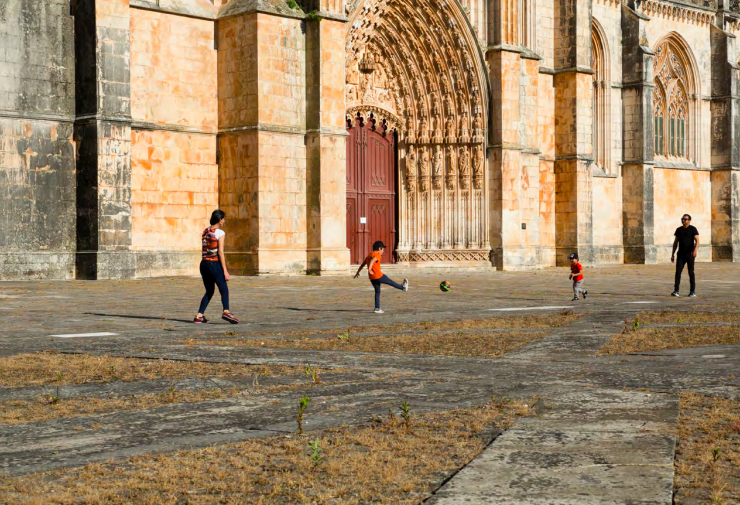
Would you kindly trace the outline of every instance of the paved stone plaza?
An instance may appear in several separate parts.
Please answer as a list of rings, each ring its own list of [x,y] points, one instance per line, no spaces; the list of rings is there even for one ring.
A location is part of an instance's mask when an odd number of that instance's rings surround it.
[[[101,355],[225,363],[315,366],[326,372],[339,368],[338,379],[311,388],[312,410],[305,424],[308,430],[365,423],[374,416],[386,413],[389,405],[406,400],[418,414],[480,405],[492,396],[538,400],[532,409],[435,493],[432,503],[672,503],[679,393],[688,391],[734,399],[739,393],[740,345],[699,347],[617,356],[595,356],[639,311],[663,309],[706,311],[738,301],[740,267],[730,264],[698,264],[698,298],[671,298],[673,271],[671,266],[620,266],[586,269],[588,300],[573,303],[566,269],[519,272],[410,271],[386,269],[391,278],[410,278],[410,293],[383,289],[384,316],[371,313],[373,292],[365,277],[296,277],[238,278],[231,281],[232,311],[244,321],[238,327],[216,319],[220,306],[217,295],[209,311],[211,325],[191,324],[202,290],[199,279],[187,278],[127,281],[0,283],[0,357],[46,350]],[[294,399],[301,397],[306,377],[260,377],[260,384],[297,384],[291,390],[190,403],[175,403],[148,409],[0,426],[0,472],[13,477],[148,453],[223,444],[295,431]],[[310,332],[361,326],[558,313],[567,309],[584,316],[496,359],[442,355],[346,352],[270,347],[270,342],[296,331]],[[144,394],[167,386],[161,380],[61,386],[53,393],[63,398]],[[176,382],[179,389],[225,387],[251,388],[254,377],[222,379],[184,379]],[[262,348],[200,344],[234,331],[264,339]],[[53,389],[42,386],[0,388],[0,400],[33,398]],[[353,337],[372,338],[383,331],[353,331]],[[443,294],[436,285],[448,279],[454,290]]]

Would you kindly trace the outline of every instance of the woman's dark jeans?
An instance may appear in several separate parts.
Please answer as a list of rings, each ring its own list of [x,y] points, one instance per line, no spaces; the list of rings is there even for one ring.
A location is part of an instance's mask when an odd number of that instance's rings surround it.
[[[203,315],[215,292],[215,288],[217,285],[221,296],[224,311],[229,309],[229,292],[227,283],[224,276],[224,272],[220,261],[202,261],[200,265],[200,271],[206,291],[199,308],[199,313]]]
[[[380,302],[381,284],[385,284],[393,287],[400,290],[403,290],[403,286],[399,284],[392,280],[384,274],[380,279],[372,280],[371,281],[375,291],[375,308],[380,310]]]

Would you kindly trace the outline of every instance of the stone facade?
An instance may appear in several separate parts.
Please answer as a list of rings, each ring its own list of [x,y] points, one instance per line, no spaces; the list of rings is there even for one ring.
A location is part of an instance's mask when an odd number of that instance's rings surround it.
[[[740,8],[735,0],[554,0],[28,0],[0,1],[0,175],[0,279],[126,278],[197,274],[200,232],[217,206],[227,213],[227,252],[233,274],[345,273],[349,266],[348,237],[358,225],[347,215],[347,129],[364,123],[394,137],[396,190],[392,225],[398,263],[415,266],[453,265],[518,269],[563,265],[574,250],[588,263],[653,263],[669,261],[673,232],[682,213],[690,213],[703,238],[700,260],[740,262],[740,50],[734,42],[740,29]]]

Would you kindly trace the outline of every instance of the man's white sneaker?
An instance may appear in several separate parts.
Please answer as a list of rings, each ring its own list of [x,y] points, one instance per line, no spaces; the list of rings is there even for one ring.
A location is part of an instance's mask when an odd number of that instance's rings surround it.
[[[381,309],[375,309],[374,312],[376,314],[384,314],[384,311]]]
[[[408,291],[409,287],[409,283],[408,279],[404,279],[403,284],[403,289],[406,293]]]

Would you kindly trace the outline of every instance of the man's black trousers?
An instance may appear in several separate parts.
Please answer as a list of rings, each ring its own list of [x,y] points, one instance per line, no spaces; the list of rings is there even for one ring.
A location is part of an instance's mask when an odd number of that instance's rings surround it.
[[[681,277],[684,267],[687,266],[690,280],[690,291],[695,291],[696,286],[694,269],[695,257],[690,253],[687,255],[678,255],[676,258],[676,264],[675,283],[674,290],[678,293],[681,280]]]

